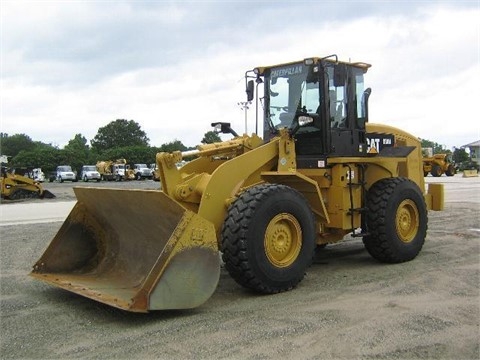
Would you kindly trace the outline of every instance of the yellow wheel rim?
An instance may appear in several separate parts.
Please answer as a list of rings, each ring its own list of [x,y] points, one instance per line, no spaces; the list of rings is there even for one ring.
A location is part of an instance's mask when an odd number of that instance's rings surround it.
[[[282,268],[289,266],[294,263],[300,253],[302,242],[302,232],[300,224],[294,216],[286,213],[282,213],[275,216],[269,223],[266,230],[264,240],[265,253],[268,259],[274,266]]]
[[[410,199],[406,199],[401,202],[397,210],[395,223],[396,225],[396,231],[401,241],[405,243],[410,243],[415,237],[418,231],[419,223],[419,215],[418,210],[414,202]]]

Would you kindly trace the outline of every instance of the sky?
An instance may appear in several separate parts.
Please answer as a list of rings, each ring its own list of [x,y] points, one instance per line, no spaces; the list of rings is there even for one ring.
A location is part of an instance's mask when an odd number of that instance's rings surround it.
[[[230,122],[238,133],[245,133],[245,115],[238,103],[246,100],[244,74],[255,67],[336,54],[340,60],[373,64],[365,78],[366,87],[373,88],[369,103],[370,121],[398,127],[418,137],[436,142],[450,149],[480,140],[480,0],[424,1],[356,1],[352,0],[296,1],[158,1],[0,0],[0,74],[0,131],[9,135],[26,134],[35,140],[63,148],[77,133],[91,141],[100,128],[117,119],[134,120],[148,136],[151,147],[178,140],[187,146],[197,146],[214,121]],[[255,132],[255,106],[249,106],[247,133]]]

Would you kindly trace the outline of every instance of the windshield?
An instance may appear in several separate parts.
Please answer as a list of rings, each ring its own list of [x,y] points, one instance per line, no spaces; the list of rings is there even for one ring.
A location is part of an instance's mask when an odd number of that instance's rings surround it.
[[[297,111],[315,113],[319,107],[319,88],[318,84],[313,77],[307,81],[308,69],[303,63],[298,63],[279,67],[272,68],[266,78],[266,82],[270,96],[270,102],[268,108],[268,116],[271,125],[277,129],[284,127],[290,127]]]
[[[141,168],[147,168],[147,165],[145,164],[138,164],[138,167]]]
[[[58,169],[58,171],[65,172],[72,172],[72,170],[70,166],[59,166]]]
[[[84,169],[84,171],[96,171],[96,167],[94,166],[85,166]]]

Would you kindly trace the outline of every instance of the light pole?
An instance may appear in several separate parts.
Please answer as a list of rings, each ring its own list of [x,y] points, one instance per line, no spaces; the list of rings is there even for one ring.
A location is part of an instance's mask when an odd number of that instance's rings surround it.
[[[245,134],[247,134],[247,111],[249,108],[250,103],[251,105],[251,101],[247,101],[245,102],[238,102],[237,105],[239,105],[242,111],[243,110],[244,110],[245,118]]]

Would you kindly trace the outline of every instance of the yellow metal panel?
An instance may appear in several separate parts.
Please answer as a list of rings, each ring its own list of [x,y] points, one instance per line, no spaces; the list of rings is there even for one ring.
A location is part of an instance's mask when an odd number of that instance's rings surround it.
[[[332,167],[332,185],[328,190],[328,199],[327,208],[331,221],[329,227],[341,229],[352,229],[352,215],[353,217],[353,227],[360,227],[361,221],[360,213],[356,212],[350,213],[350,208],[357,208],[361,207],[361,199],[362,193],[361,188],[358,184],[359,180],[359,171],[357,167],[352,164],[351,166],[343,166],[343,164],[339,164]],[[352,183],[352,189],[350,190],[349,185],[350,180]],[[352,195],[352,200],[350,197],[350,191]]]
[[[429,198],[429,200],[427,200],[427,206],[429,210],[439,211],[444,210],[444,186],[443,184],[435,183],[430,183],[432,184],[428,184],[428,190],[427,194]]]
[[[227,200],[233,198],[237,193],[241,187],[249,185],[256,181],[261,181],[260,174],[263,171],[270,170],[276,165],[278,156],[278,139],[270,142],[236,157],[222,164],[213,172],[208,184],[206,184],[198,210],[198,214],[213,223],[218,233],[219,232],[225,218],[227,207]]]
[[[329,217],[318,183],[304,175],[297,172],[293,173],[287,172],[262,172],[261,175],[264,180],[271,183],[288,185],[302,193],[307,199],[314,213],[321,218],[324,223],[330,223]]]
[[[478,172],[475,168],[475,170],[464,170],[463,173],[463,177],[478,177]]]

